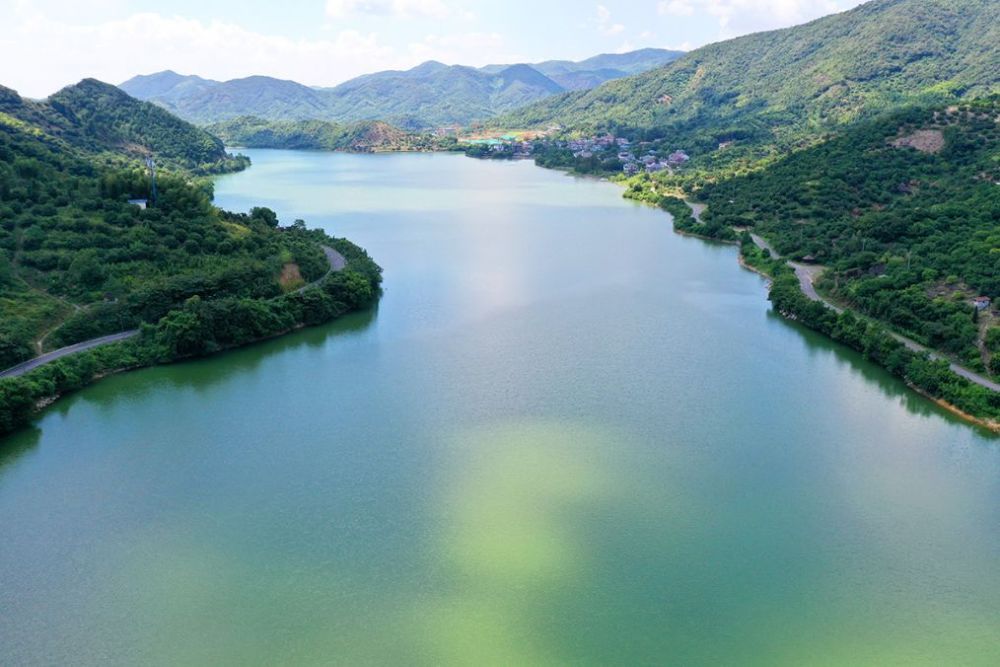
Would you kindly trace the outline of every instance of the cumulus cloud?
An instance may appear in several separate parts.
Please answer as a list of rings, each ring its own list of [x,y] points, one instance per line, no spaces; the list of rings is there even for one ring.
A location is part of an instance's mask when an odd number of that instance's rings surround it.
[[[342,18],[359,14],[368,14],[380,16],[390,16],[404,18],[424,18],[443,19],[449,17],[452,13],[451,8],[442,0],[327,0],[326,7],[326,14],[332,18]]]
[[[662,0],[658,6],[658,10],[661,15],[686,16],[692,16],[695,10],[691,0]]]
[[[308,83],[339,81],[367,70],[374,64],[392,62],[395,55],[392,49],[380,44],[375,34],[346,29],[325,40],[304,40],[257,33],[234,24],[218,21],[206,22],[180,17],[167,17],[154,13],[139,13],[126,18],[93,25],[70,25],[36,14],[5,30],[2,58],[8,60],[14,52],[23,65],[10,73],[4,83],[32,96],[43,96],[66,84],[93,75],[115,84],[138,73],[170,69],[222,79],[261,74],[295,79]]]
[[[622,23],[614,23],[611,11],[605,5],[598,5],[596,9],[597,13],[597,23],[599,31],[603,34],[608,36],[617,35],[625,31],[625,27]]]
[[[697,13],[706,14],[717,19],[720,37],[726,37],[791,26],[856,6],[865,0],[660,0],[657,11],[663,16],[690,17]]]
[[[19,13],[0,31],[0,62],[20,63],[3,71],[1,83],[31,97],[43,97],[87,76],[117,84],[139,73],[150,73],[167,69],[223,80],[258,74],[293,80],[309,85],[332,85],[362,74],[385,69],[404,69],[429,59],[466,64],[502,62],[520,55],[506,52],[503,38],[497,33],[474,32],[430,35],[417,43],[399,44],[396,49],[382,42],[377,33],[350,29],[332,30],[326,38],[302,39],[259,33],[230,22],[199,20],[148,12],[88,25],[67,22],[30,9]]]
[[[409,45],[409,52],[413,60],[419,61],[434,60],[452,64],[474,65],[484,65],[491,62],[514,62],[520,59],[518,55],[504,53],[505,41],[499,33],[470,32],[447,35],[427,35],[421,42],[414,42]]]

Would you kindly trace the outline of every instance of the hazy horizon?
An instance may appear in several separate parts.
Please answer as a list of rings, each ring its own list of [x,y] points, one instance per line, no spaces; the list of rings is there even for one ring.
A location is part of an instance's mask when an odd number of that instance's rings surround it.
[[[134,77],[168,70],[223,81],[257,75],[295,81],[311,87],[332,87],[361,75],[387,70],[406,70],[429,60],[475,67],[556,60],[582,60],[596,55],[654,48],[689,51],[706,44],[759,31],[787,27],[857,6],[861,0],[647,0],[640,3],[611,0],[580,6],[567,0],[555,0],[544,5],[517,0],[501,8],[484,0],[325,0],[280,7],[262,1],[201,3],[190,0],[173,1],[168,10],[147,0],[98,0],[83,7],[65,0],[17,0],[0,10],[6,34],[0,41],[0,59],[21,65],[0,75],[0,83],[30,98],[43,98],[86,77],[117,84]]]

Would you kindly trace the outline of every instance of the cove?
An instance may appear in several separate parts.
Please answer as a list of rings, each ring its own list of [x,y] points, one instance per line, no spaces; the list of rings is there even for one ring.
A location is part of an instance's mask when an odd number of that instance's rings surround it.
[[[820,664],[993,665],[1000,661],[1000,447],[996,438],[958,421],[860,357],[770,313],[763,279],[738,267],[735,249],[675,235],[664,213],[623,200],[618,187],[517,163],[482,162],[451,155],[358,155],[253,150],[251,170],[217,180],[216,203],[235,210],[270,205],[287,225],[297,217],[364,246],[385,269],[385,294],[376,311],[206,360],[117,375],[56,404],[32,428],[4,441],[0,461],[0,664],[345,664]]]

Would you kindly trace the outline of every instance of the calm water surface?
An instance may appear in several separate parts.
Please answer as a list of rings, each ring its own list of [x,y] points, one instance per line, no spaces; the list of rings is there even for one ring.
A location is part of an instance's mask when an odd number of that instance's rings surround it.
[[[763,280],[737,267],[735,250],[673,235],[665,214],[624,202],[617,187],[520,164],[490,163],[443,155],[359,156],[252,150],[253,169],[218,181],[217,202],[235,210],[271,205],[287,224],[298,217],[364,244],[385,268],[385,296],[376,312],[205,361],[113,377],[61,403],[0,448],[0,665],[424,665],[537,664],[1000,665],[1000,444],[950,417],[858,357],[770,314]]]

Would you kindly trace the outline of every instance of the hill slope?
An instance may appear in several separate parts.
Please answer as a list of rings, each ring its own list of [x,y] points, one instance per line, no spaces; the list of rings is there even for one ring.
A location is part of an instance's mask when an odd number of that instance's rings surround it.
[[[818,132],[909,102],[988,93],[1000,82],[1000,62],[995,45],[1000,43],[1000,4],[992,0],[876,0],[842,14],[826,17],[802,26],[752,35],[703,47],[659,69],[606,84],[593,90],[555,97],[520,110],[496,121],[504,126],[541,126],[554,123],[583,128],[639,128],[689,137],[704,129],[714,141],[735,137],[763,141],[791,142],[803,133]]]
[[[176,117],[158,106],[135,99],[116,87],[93,79],[85,79],[78,84],[67,87],[41,102],[22,99],[12,90],[0,87],[0,122],[29,128],[34,132],[55,138],[84,154],[95,155],[139,157],[153,154],[160,163],[194,172],[217,171],[239,168],[245,164],[228,156],[221,141],[210,134]]]
[[[194,76],[181,76],[169,71],[142,77],[136,77],[119,86],[131,94],[159,105],[192,122],[203,124],[231,119],[251,113],[262,118],[296,120],[324,117],[328,114],[326,94],[295,82],[261,76],[255,76],[223,82],[210,81]]]
[[[363,121],[347,124],[339,124],[316,120],[290,121],[269,121],[253,117],[242,117],[207,126],[207,129],[230,145],[251,148],[272,148],[364,152],[428,150],[443,147],[443,141],[435,139],[426,134],[410,133],[380,121]]]
[[[684,52],[650,48],[619,54],[602,54],[578,62],[563,60],[555,60],[530,64],[531,67],[553,80],[568,91],[591,89],[605,82],[651,70],[666,64],[682,56]],[[489,65],[481,71],[495,73],[504,70],[508,65]]]
[[[423,129],[436,126],[463,125],[478,119],[488,118],[531,102],[564,91],[562,87],[536,70],[524,65],[516,65],[493,74],[462,66],[441,66],[435,62],[402,73],[386,72],[347,82],[327,91],[328,117],[343,122],[380,119],[410,129]]]
[[[862,312],[886,321],[932,347],[962,356],[965,363],[982,371],[991,357],[983,357],[977,323],[994,323],[987,313],[972,318],[974,297],[1000,298],[1000,186],[1000,164],[996,161],[1000,139],[1000,98],[975,102],[969,107],[903,110],[878,121],[864,123],[823,144],[796,153],[762,171],[704,186],[698,194],[710,204],[704,220],[710,228],[749,227],[768,238],[781,254],[830,266],[830,291]],[[990,353],[996,355],[995,372],[1000,376],[1000,327]]]

